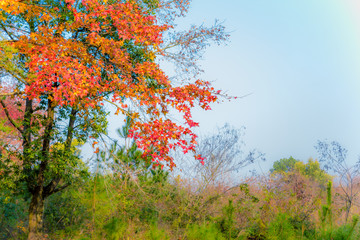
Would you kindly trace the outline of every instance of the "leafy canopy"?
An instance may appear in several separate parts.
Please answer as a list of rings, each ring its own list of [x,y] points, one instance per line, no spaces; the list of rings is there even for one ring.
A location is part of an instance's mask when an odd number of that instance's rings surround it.
[[[199,72],[196,61],[210,41],[221,42],[227,39],[223,26],[217,25],[209,28],[192,26],[189,31],[177,32],[173,31],[175,18],[185,15],[188,8],[189,1],[167,1],[61,0],[3,0],[0,4],[0,22],[1,30],[0,51],[0,68],[2,73],[15,81],[15,90],[9,93],[4,91],[0,82],[0,96],[17,96],[24,109],[25,99],[37,102],[43,112],[37,112],[39,121],[38,131],[44,130],[46,125],[45,119],[49,119],[49,109],[55,109],[55,118],[67,120],[72,110],[81,120],[82,133],[79,129],[76,134],[84,141],[91,137],[97,138],[99,133],[103,132],[107,125],[100,125],[106,120],[99,117],[107,113],[102,106],[107,102],[117,107],[116,115],[120,113],[133,119],[128,135],[135,139],[144,156],[149,156],[159,164],[167,163],[171,168],[175,166],[169,154],[171,150],[179,148],[185,153],[190,151],[195,153],[196,136],[191,129],[199,124],[192,120],[191,109],[197,105],[206,110],[210,109],[210,103],[217,102],[220,91],[215,91],[209,82],[189,78],[173,81],[163,72],[158,63],[159,59],[171,60],[186,74],[190,73],[196,76]],[[11,125],[18,130],[24,139],[26,124],[13,121]],[[180,113],[184,121],[179,123],[168,118],[171,111]],[[55,132],[51,132],[53,139],[61,139],[59,134],[55,136]],[[202,160],[202,156],[196,155],[196,158]],[[93,131],[86,132],[91,126]],[[36,119],[34,114],[31,121]]]
[[[309,179],[317,181],[320,185],[325,186],[326,186],[327,182],[333,179],[332,178],[332,177],[322,169],[321,169],[319,161],[315,160],[311,159],[313,158],[308,159],[307,163],[305,163],[299,160],[294,159],[293,157],[288,157],[290,158],[284,158],[274,162],[273,167],[270,171],[273,174],[278,174],[283,175],[290,174],[294,172],[300,173],[300,174],[309,178]]]

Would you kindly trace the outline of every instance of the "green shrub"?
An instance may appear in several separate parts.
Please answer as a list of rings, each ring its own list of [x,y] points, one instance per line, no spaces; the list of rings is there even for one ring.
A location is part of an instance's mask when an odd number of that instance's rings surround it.
[[[128,224],[121,219],[117,218],[114,218],[104,225],[104,229],[106,233],[106,239],[112,240],[116,240],[125,238],[128,227]]]
[[[169,238],[165,231],[160,229],[155,225],[151,226],[151,227],[147,233],[147,236],[149,240],[165,240],[169,239]]]
[[[207,224],[199,225],[195,224],[188,227],[185,236],[186,234],[187,239],[192,240],[225,240],[220,231],[216,226],[215,224]]]
[[[263,230],[260,225],[259,222],[256,222],[251,225],[251,226],[246,229],[246,235],[245,233],[246,239],[251,240],[265,240],[266,238],[266,237],[263,232]]]
[[[148,204],[148,205],[142,208],[141,209],[139,216],[140,221],[144,222],[145,223],[153,224],[157,223],[159,214],[154,205],[152,205]]]
[[[296,231],[290,220],[289,216],[283,213],[279,213],[273,221],[269,223],[267,233],[267,239],[272,240],[289,240],[296,239]]]
[[[10,192],[2,191],[4,192],[0,192],[0,239],[18,239],[22,238],[27,230],[26,221],[27,223],[27,203],[22,196],[11,196]]]
[[[71,232],[79,229],[81,225],[86,219],[90,218],[90,214],[89,210],[86,205],[84,205],[78,195],[79,190],[76,185],[62,192],[57,193],[52,195],[47,199],[45,203],[44,220],[44,226],[47,232],[52,233],[59,231]]]
[[[301,236],[310,239],[315,239],[316,232],[315,225],[309,218],[309,216],[305,216],[301,215],[299,216],[291,217],[290,216],[289,221],[299,235],[301,232]]]
[[[355,215],[351,224],[347,224],[340,226],[336,228],[329,229],[326,231],[321,231],[318,237],[318,239],[323,239],[342,240],[358,240],[359,238],[357,230],[356,232],[355,230],[357,226],[359,221],[359,216]]]

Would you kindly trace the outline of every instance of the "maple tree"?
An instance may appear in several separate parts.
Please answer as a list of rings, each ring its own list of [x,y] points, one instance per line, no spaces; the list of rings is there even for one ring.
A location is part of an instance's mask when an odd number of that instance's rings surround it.
[[[220,43],[228,39],[223,26],[217,23],[211,27],[193,26],[187,31],[176,31],[175,19],[186,15],[190,1],[176,0],[166,1],[158,0],[131,0],[127,1],[109,0],[1,0],[0,5],[0,69],[1,73],[0,88],[0,118],[6,128],[0,128],[1,132],[16,141],[1,141],[1,163],[10,163],[16,160],[17,164],[4,164],[10,169],[6,174],[0,171],[0,179],[12,179],[14,185],[24,184],[31,196],[29,211],[29,239],[37,239],[41,236],[42,216],[46,197],[65,188],[78,177],[85,173],[84,166],[78,157],[77,144],[91,141],[96,148],[97,138],[106,132],[107,124],[105,102],[114,105],[119,113],[132,119],[128,136],[135,140],[138,148],[142,150],[143,156],[150,157],[156,166],[166,164],[172,169],[175,165],[169,153],[173,150],[180,149],[185,153],[192,152],[198,160],[203,161],[202,157],[195,152],[196,136],[191,129],[199,125],[192,120],[191,109],[197,105],[208,111],[210,104],[219,100],[220,91],[216,91],[209,82],[196,79],[201,70],[196,63],[210,42]],[[174,64],[179,74],[171,79],[158,65],[161,60],[170,61]],[[175,122],[170,117],[173,111],[181,114],[183,122]],[[5,83],[10,80],[15,84],[9,86]]]

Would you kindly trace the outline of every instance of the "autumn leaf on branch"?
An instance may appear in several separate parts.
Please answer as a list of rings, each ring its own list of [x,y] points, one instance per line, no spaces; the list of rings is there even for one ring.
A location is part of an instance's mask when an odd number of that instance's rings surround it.
[[[177,32],[175,21],[178,17],[185,16],[189,6],[189,1],[183,0],[156,1],[76,0],[46,0],[36,1],[2,0],[0,4],[0,87],[7,78],[15,82],[13,93],[4,91],[0,95],[3,104],[0,113],[0,119],[16,132],[15,137],[19,143],[18,156],[22,163],[19,180],[25,182],[32,197],[30,208],[30,236],[37,236],[40,225],[38,221],[43,210],[37,199],[44,199],[50,195],[65,188],[79,175],[83,166],[77,154],[76,146],[91,139],[95,145],[100,136],[107,133],[107,111],[103,104],[109,103],[117,107],[116,114],[122,114],[132,119],[128,135],[136,141],[144,157],[148,157],[157,165],[167,165],[172,169],[175,165],[169,152],[176,149],[185,153],[192,152],[199,161],[205,160],[195,152],[196,136],[192,130],[199,125],[192,118],[191,110],[197,106],[207,110],[211,109],[210,105],[225,97],[213,88],[209,82],[197,79],[201,71],[197,64],[207,46],[213,42],[218,44],[226,41],[228,37],[222,25],[217,23],[213,27],[193,26],[187,31]],[[158,63],[162,60],[173,61],[184,77],[175,79],[168,76]],[[13,115],[16,111],[10,107],[12,99],[16,99],[21,110],[18,115]],[[181,117],[180,121],[171,120],[169,112],[177,112]],[[11,151],[2,144],[3,151]]]

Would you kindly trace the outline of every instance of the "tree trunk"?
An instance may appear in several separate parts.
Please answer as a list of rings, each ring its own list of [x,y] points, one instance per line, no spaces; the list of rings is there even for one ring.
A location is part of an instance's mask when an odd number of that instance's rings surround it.
[[[346,199],[346,208],[345,212],[346,210],[345,215],[345,223],[348,223],[348,219],[350,214],[350,212],[352,205],[352,201],[348,199],[347,201]]]
[[[28,240],[35,240],[42,239],[43,216],[44,208],[44,201],[46,196],[44,192],[45,172],[49,163],[50,147],[51,134],[52,134],[54,122],[54,108],[50,99],[48,99],[47,119],[46,120],[45,131],[44,131],[40,162],[39,167],[39,171],[36,178],[36,184],[34,188],[30,190],[32,197],[29,209],[29,231]]]
[[[43,217],[44,207],[43,188],[44,187],[40,186],[35,189],[35,190],[32,196],[31,202],[29,208],[29,231],[28,240],[37,240],[42,239]]]

